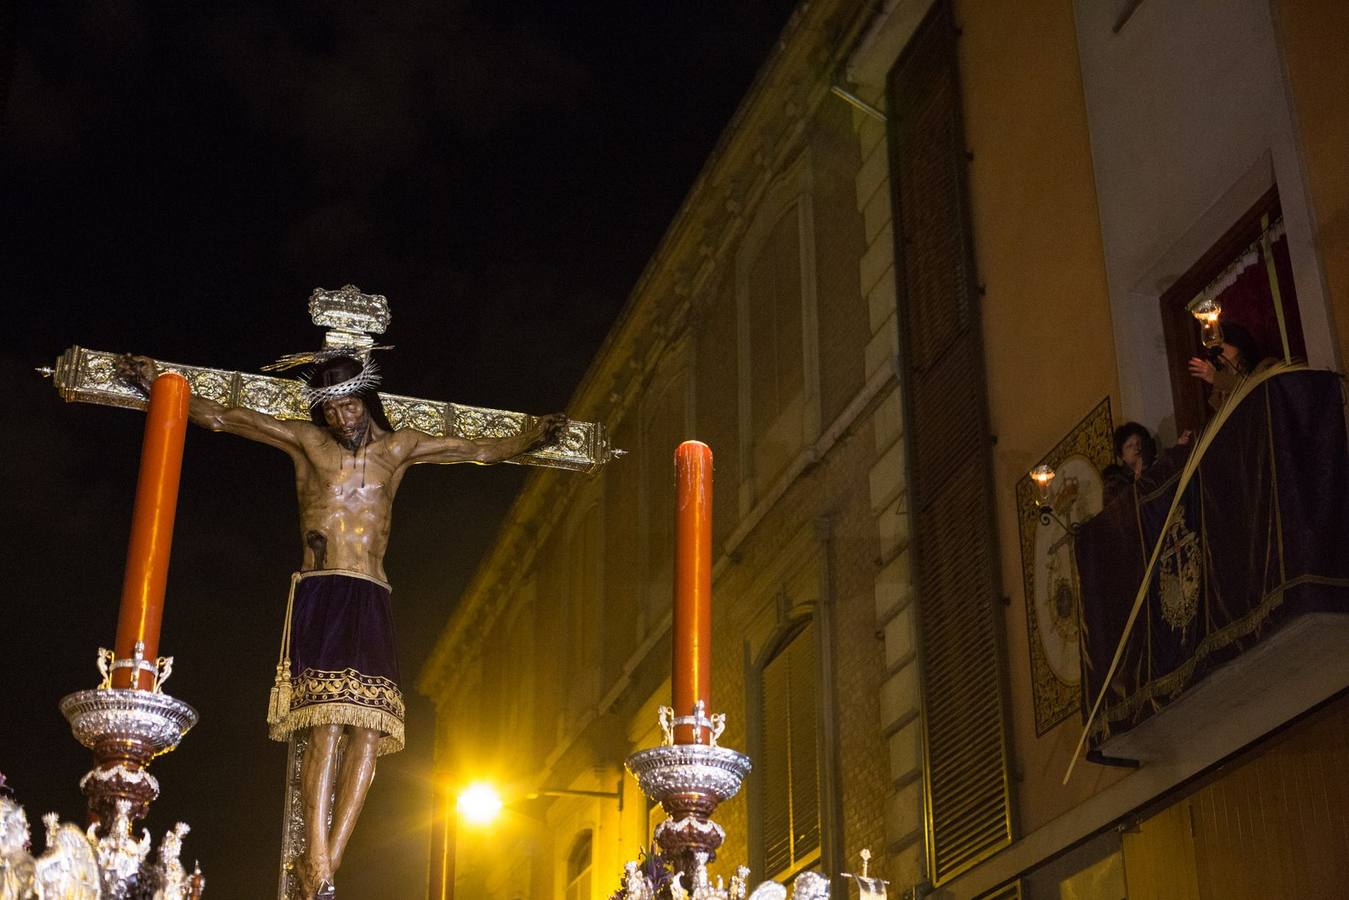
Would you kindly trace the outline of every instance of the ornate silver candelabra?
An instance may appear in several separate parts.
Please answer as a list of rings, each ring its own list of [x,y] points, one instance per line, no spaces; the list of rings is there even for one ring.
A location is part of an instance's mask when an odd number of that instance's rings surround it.
[[[669,885],[659,889],[634,861],[625,867],[623,900],[784,900],[787,889],[769,881],[748,894],[749,868],[740,865],[726,887],[719,877],[713,886],[706,869],[726,837],[723,828],[711,819],[718,805],[736,795],[751,769],[750,759],[739,751],[719,746],[718,741],[725,728],[725,714],[707,716],[700,700],[689,716],[675,716],[672,709],[663,706],[658,713],[663,736],[662,745],[633,753],[626,762],[627,769],[637,780],[646,797],[662,805],[668,816],[656,829],[654,839],[675,870]],[[828,900],[828,883],[816,873],[808,872],[797,878],[792,896],[797,900]],[[696,742],[675,744],[674,735],[677,728],[690,728]]]
[[[718,805],[736,795],[752,766],[748,756],[717,744],[725,728],[725,714],[707,716],[700,700],[689,716],[676,716],[669,707],[661,707],[658,714],[663,736],[661,746],[639,751],[627,758],[626,768],[638,781],[644,795],[664,808],[668,816],[656,829],[654,836],[664,859],[672,863],[675,871],[668,884],[659,884],[633,860],[624,867],[622,900],[785,900],[788,888],[774,881],[764,882],[749,893],[749,868],[741,865],[726,886],[719,877],[714,886],[706,869],[726,837],[723,829],[710,818]],[[830,882],[816,871],[798,873],[792,884],[792,900],[829,900]],[[855,881],[861,893],[860,900],[885,900],[887,881],[868,876],[869,850],[862,850],[862,875],[844,874]],[[696,742],[675,744],[675,729],[689,728]]]
[[[133,822],[144,817],[159,792],[158,782],[146,769],[153,757],[172,750],[199,718],[193,707],[162,692],[162,687],[172,670],[172,657],[144,660],[142,643],[132,659],[118,661],[109,650],[99,650],[98,664],[103,679],[98,688],[69,694],[59,703],[76,739],[94,752],[94,766],[79,783],[88,800],[91,823],[86,832],[50,813],[44,817],[47,850],[36,860],[28,853],[29,825],[24,809],[9,797],[0,797],[0,900],[40,897],[68,900],[200,900],[206,883],[199,867],[189,874],[180,862],[182,842],[190,827],[181,822],[163,836],[158,853],[153,855],[150,833],[133,834]],[[153,673],[152,689],[112,688],[112,673],[122,668]]]

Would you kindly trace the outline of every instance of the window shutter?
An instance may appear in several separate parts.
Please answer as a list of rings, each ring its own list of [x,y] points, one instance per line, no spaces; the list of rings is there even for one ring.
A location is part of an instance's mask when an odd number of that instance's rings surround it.
[[[777,873],[789,867],[791,862],[790,773],[790,711],[788,680],[788,656],[780,652],[762,670],[761,681],[762,753],[756,763],[762,774],[763,815],[760,820],[764,836],[764,873]]]
[[[763,668],[761,676],[761,718],[763,733],[762,751],[756,764],[763,777],[763,810],[760,819],[764,837],[764,871],[776,876],[793,868],[820,845],[820,814],[816,680],[817,659],[813,621],[801,628]]]
[[[791,725],[790,744],[793,863],[820,846],[820,812],[817,741],[819,732],[817,717],[815,627],[813,622],[802,629],[787,648]]]
[[[890,74],[891,143],[903,390],[905,397],[914,537],[912,547],[924,691],[926,828],[931,880],[937,886],[984,859],[1011,841],[997,596],[997,558],[984,366],[965,190],[965,151],[960,112],[955,30],[949,0],[939,0]]]

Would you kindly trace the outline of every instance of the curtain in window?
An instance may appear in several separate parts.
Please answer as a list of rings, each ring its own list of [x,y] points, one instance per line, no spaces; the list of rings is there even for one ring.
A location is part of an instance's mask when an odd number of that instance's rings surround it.
[[[1191,308],[1201,300],[1211,298],[1222,306],[1222,321],[1241,324],[1251,335],[1260,357],[1282,358],[1283,352],[1268,272],[1261,243],[1259,239],[1247,248],[1189,304]],[[1292,357],[1306,359],[1306,351],[1287,241],[1281,218],[1270,225],[1271,247]]]

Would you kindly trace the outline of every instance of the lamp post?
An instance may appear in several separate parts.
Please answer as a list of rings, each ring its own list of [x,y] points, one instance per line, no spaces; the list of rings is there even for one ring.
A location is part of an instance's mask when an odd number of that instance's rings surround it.
[[[470,824],[481,827],[489,825],[499,816],[504,804],[497,790],[486,782],[476,782],[466,786],[456,794],[449,782],[441,780],[436,804],[438,811],[432,834],[433,847],[430,878],[430,900],[453,900],[455,884],[455,863],[459,818],[463,819]]]
[[[457,820],[455,807],[456,799],[448,781],[438,780],[434,798],[435,813],[432,824],[429,888],[428,900],[452,900],[453,896],[455,873],[454,869]]]

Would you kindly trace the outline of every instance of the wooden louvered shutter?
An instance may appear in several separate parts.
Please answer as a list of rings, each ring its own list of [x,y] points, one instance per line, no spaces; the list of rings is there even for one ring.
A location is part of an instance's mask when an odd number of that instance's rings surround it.
[[[788,700],[788,667],[786,654],[780,653],[763,668],[761,679],[762,750],[755,762],[762,774],[763,794],[761,825],[764,837],[764,873],[777,873],[787,869],[791,862],[790,774],[790,706]]]
[[[815,626],[813,622],[802,629],[787,648],[791,719],[790,736],[790,785],[792,805],[792,855],[795,864],[820,845],[820,821],[817,700],[816,687],[817,662]]]
[[[763,829],[764,871],[775,876],[792,869],[820,846],[820,818],[815,628],[813,622],[803,627],[764,667],[761,674],[762,749],[755,762],[762,775],[763,797],[760,825]]]
[[[949,0],[939,0],[890,74],[891,171],[895,214],[896,264],[913,526],[912,550],[924,692],[926,827],[931,881],[938,886],[1011,842],[1011,829],[999,636],[997,555],[984,366],[965,181],[965,155],[957,75],[956,36]]]

